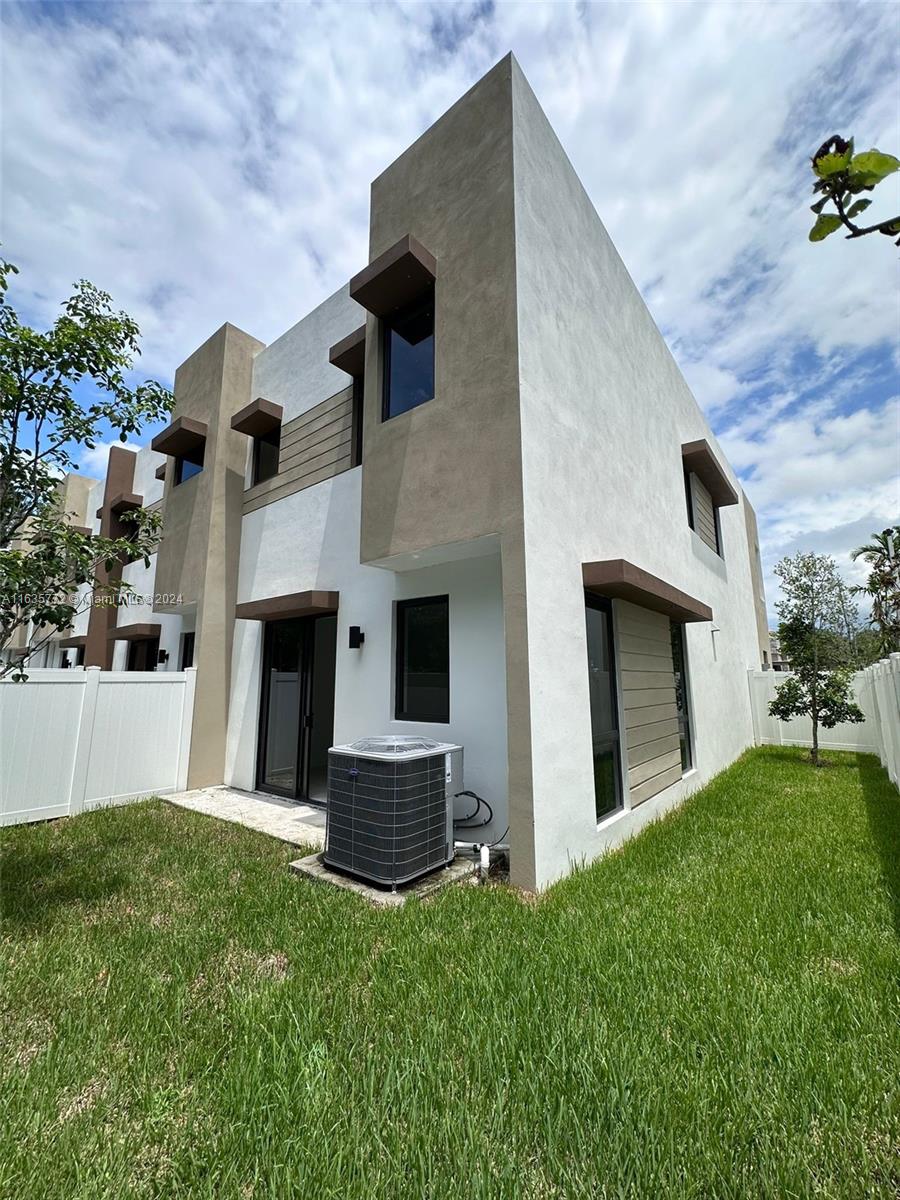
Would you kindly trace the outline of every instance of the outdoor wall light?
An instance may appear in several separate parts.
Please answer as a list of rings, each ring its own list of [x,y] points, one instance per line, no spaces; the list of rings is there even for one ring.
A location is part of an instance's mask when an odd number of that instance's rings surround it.
[[[158,651],[158,659],[157,657],[158,664],[165,664],[169,658],[169,653],[165,650],[162,649]]]
[[[359,649],[363,644],[366,636],[359,626],[349,626],[349,649]]]

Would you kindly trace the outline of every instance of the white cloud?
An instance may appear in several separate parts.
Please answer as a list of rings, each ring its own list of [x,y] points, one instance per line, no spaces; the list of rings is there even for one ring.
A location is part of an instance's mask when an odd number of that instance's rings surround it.
[[[866,377],[865,416],[841,417],[864,370],[852,357],[897,342],[900,307],[894,252],[884,237],[809,244],[809,153],[836,130],[896,152],[900,144],[896,95],[896,11],[891,5],[690,4],[163,4],[3,6],[3,243],[22,268],[17,295],[39,319],[51,315],[75,278],[91,277],[139,319],[144,335],[142,370],[170,381],[176,365],[227,319],[268,342],[345,281],[367,258],[368,183],[509,48],[516,53],[626,263],[760,508],[763,547],[768,563],[785,547],[840,545],[859,521],[887,522],[898,465],[890,460],[893,381]],[[898,204],[899,186],[877,192],[878,212]]]

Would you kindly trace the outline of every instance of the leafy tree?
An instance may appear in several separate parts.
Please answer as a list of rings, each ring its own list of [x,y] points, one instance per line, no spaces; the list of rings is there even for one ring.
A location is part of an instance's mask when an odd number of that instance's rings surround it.
[[[875,148],[855,154],[853,138],[846,141],[836,134],[828,139],[813,155],[811,162],[815,180],[813,192],[821,196],[811,207],[817,219],[809,235],[809,241],[820,242],[842,226],[849,231],[846,238],[852,239],[878,232],[890,237],[900,234],[900,215],[865,227],[859,225],[856,219],[871,206],[872,200],[861,193],[873,191],[876,186],[900,168],[900,160]],[[831,205],[835,211],[823,211]]]
[[[0,660],[0,674],[23,678],[26,661],[52,636],[69,628],[79,608],[93,597],[110,599],[130,589],[128,584],[108,580],[105,574],[120,562],[149,557],[158,543],[160,523],[157,513],[134,513],[128,537],[107,538],[85,534],[68,522],[59,502],[61,477],[78,466],[78,453],[96,446],[107,423],[122,440],[170,414],[174,397],[161,385],[150,380],[131,388],[126,381],[139,353],[139,328],[127,314],[113,311],[111,297],[85,280],[79,282],[51,328],[42,332],[23,324],[8,298],[9,279],[18,271],[12,264],[0,261]],[[86,403],[75,397],[75,389],[86,380],[93,384],[93,397]],[[21,629],[26,633],[25,649],[13,649],[13,639]]]
[[[793,674],[780,684],[769,707],[769,714],[783,721],[798,716],[809,716],[812,722],[811,762],[819,766],[818,727],[831,728],[840,723],[864,721],[864,715],[852,698],[850,687],[852,672],[847,666],[846,615],[846,594],[835,563],[830,556],[799,553],[779,561],[774,570],[781,583],[782,597],[775,605],[781,619],[779,631],[783,655],[791,662]]]
[[[894,526],[872,535],[872,540],[851,552],[851,559],[856,560],[862,558],[871,568],[866,584],[855,586],[850,589],[853,594],[866,596],[871,601],[871,615],[870,622],[878,636],[879,652],[881,656],[900,651],[900,526]]]

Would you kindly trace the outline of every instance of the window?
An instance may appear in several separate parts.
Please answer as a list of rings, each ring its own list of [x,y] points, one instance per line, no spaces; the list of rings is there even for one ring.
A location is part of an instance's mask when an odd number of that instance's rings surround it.
[[[76,649],[75,666],[83,666],[85,657],[85,645],[79,645]]]
[[[399,720],[449,723],[449,596],[443,596],[397,602],[397,664],[395,717]]]
[[[434,398],[434,292],[433,287],[424,298],[395,316],[385,319],[383,325],[384,389],[382,419],[387,419],[410,410]]]
[[[351,467],[360,466],[362,459],[363,404],[364,395],[362,375],[355,375],[352,381],[352,420]]]
[[[152,671],[156,669],[158,652],[158,638],[153,638],[131,640],[128,644],[128,650],[127,671]]]
[[[618,706],[613,646],[611,605],[607,599],[586,593],[586,631],[590,711],[592,731],[592,748],[596,818],[598,822],[621,806],[620,743],[618,727]]]
[[[195,631],[189,631],[182,634],[180,661],[180,670],[193,666],[195,637]]]
[[[710,549],[722,557],[722,547],[718,508],[706,486],[697,475],[691,472],[685,472],[685,483],[689,525]]]
[[[265,434],[255,438],[253,444],[253,466],[252,483],[255,485],[273,477],[278,473],[279,465],[280,442],[281,426],[277,425]]]
[[[204,457],[205,441],[201,441],[198,445],[192,448],[184,454],[175,458],[174,477],[174,485],[179,485],[202,471],[204,463]]]
[[[670,627],[678,726],[681,753],[682,771],[687,771],[692,767],[691,735],[689,719],[688,692],[688,683],[684,634],[684,625],[670,621]]]

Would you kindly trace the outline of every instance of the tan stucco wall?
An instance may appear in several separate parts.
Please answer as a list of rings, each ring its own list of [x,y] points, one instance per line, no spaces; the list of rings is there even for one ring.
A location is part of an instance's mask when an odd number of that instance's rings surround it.
[[[512,60],[508,55],[374,182],[371,193],[370,262],[408,233],[416,237],[438,260],[435,294],[435,399],[407,413],[381,421],[382,361],[378,320],[368,316],[362,475],[361,562],[371,562],[495,534],[500,534],[507,675],[509,812],[514,878],[525,887],[534,881],[529,694],[527,666],[516,301],[512,99]]]
[[[174,416],[189,416],[205,422],[208,428],[203,471],[174,488],[171,459],[167,466],[164,523],[156,570],[156,594],[178,597],[177,601],[157,604],[158,611],[196,611],[194,664],[198,669],[188,779],[188,787],[200,787],[223,782],[233,632],[239,558],[247,437],[230,429],[231,417],[250,400],[253,356],[265,345],[230,324],[224,325],[176,371]]]

